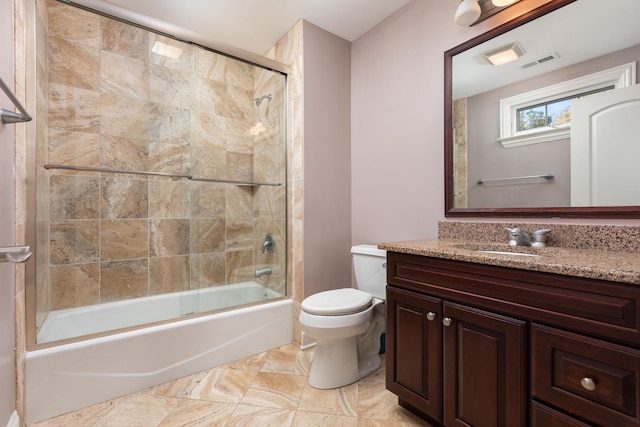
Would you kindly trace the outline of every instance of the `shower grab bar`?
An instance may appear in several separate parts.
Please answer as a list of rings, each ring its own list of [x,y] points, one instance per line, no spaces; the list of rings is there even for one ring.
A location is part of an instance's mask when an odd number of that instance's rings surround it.
[[[30,251],[29,246],[17,246],[13,247],[0,247],[0,263],[8,262],[17,263],[23,263],[29,259],[31,255]]]
[[[20,112],[18,113],[0,108],[0,119],[3,124],[9,124],[25,122],[32,120],[32,117],[28,113],[9,88],[0,77],[0,87],[6,95]]]
[[[133,174],[153,176],[159,176],[172,178],[187,179],[194,181],[198,181],[235,184],[241,186],[258,186],[262,185],[271,186],[281,186],[281,183],[273,183],[253,182],[226,180],[222,179],[194,177],[190,175],[158,172],[141,171],[135,170],[114,169],[91,167],[53,164],[46,164],[42,167],[46,169],[55,169],[81,171],[110,173],[123,174]]]
[[[491,179],[478,179],[477,184],[481,185],[485,183],[493,182],[508,181],[512,180],[535,179],[544,179],[549,180],[554,179],[554,175],[550,173],[540,175],[523,176],[515,177],[499,178]]]

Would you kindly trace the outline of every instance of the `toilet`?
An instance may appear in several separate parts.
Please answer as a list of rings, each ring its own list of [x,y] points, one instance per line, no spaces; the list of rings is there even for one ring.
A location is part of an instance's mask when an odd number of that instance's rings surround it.
[[[375,245],[358,245],[351,248],[357,288],[342,288],[317,293],[306,298],[302,301],[299,319],[303,332],[316,339],[316,347],[308,378],[309,386],[320,389],[329,389],[348,385],[376,371],[380,365],[380,339],[385,323],[386,251],[378,249]]]

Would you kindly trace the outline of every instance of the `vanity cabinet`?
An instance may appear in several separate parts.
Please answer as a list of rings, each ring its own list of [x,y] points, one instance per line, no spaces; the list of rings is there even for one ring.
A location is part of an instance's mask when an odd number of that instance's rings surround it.
[[[387,252],[387,330],[386,387],[398,396],[400,404],[429,420],[448,427],[455,426],[537,426],[541,427],[588,426],[619,427],[640,425],[640,287],[632,285],[407,254]]]

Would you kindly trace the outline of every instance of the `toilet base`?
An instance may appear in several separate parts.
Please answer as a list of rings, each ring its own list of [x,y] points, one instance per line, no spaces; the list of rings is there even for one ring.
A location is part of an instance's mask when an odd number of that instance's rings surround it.
[[[343,339],[317,343],[313,361],[310,369],[308,381],[309,385],[318,389],[329,389],[342,387],[355,382],[364,377],[374,372],[380,367],[381,361],[380,357],[376,355],[365,360],[358,360],[357,347],[357,337],[349,337]]]

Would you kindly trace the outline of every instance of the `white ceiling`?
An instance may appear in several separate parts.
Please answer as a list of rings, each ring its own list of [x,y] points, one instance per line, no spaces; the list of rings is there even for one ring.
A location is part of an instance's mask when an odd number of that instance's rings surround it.
[[[412,0],[107,0],[107,2],[126,8],[150,17],[162,20],[198,33],[211,41],[219,42],[262,55],[278,41],[298,20],[302,18],[349,41],[355,40]]]

